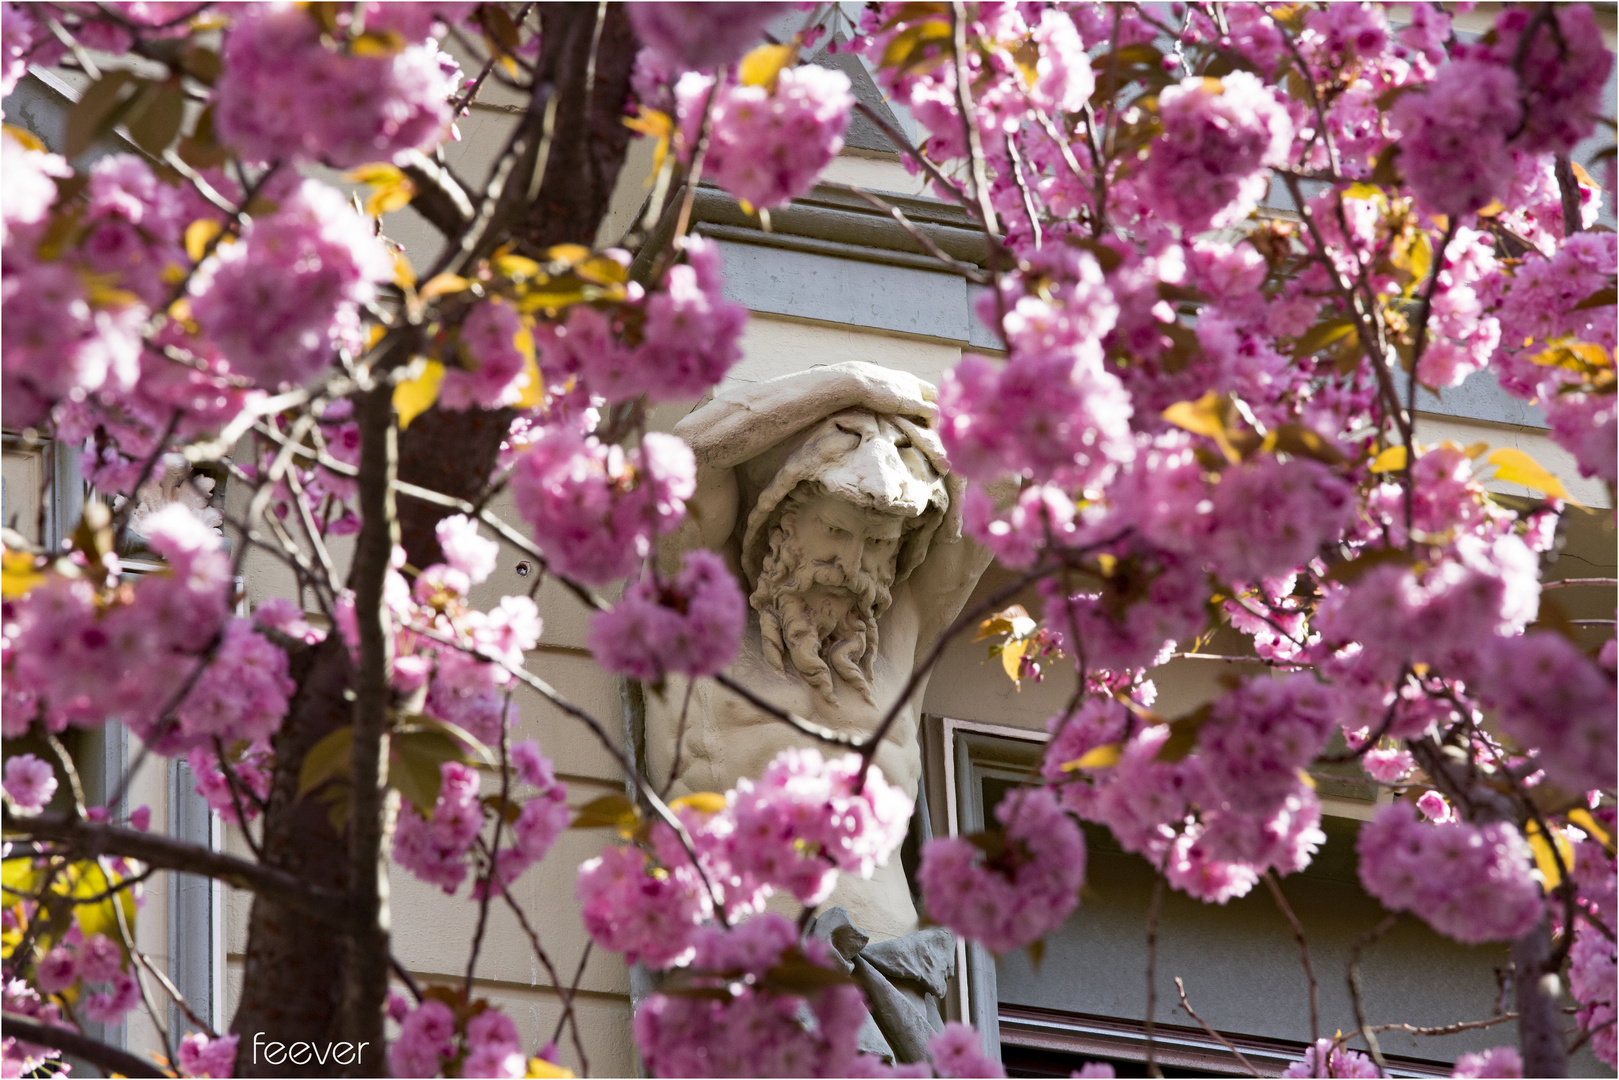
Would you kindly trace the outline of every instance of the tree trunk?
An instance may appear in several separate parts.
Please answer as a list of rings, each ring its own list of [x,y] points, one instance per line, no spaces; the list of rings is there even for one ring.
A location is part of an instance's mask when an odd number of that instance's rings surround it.
[[[542,49],[535,78],[537,108],[526,120],[538,133],[545,102],[554,87],[557,103],[546,167],[534,200],[527,199],[534,153],[506,189],[512,202],[502,208],[494,235],[517,239],[523,249],[536,252],[561,242],[592,244],[620,173],[630,134],[622,122],[637,43],[622,6],[568,3],[542,5]],[[241,1002],[230,1030],[241,1038],[236,1067],[240,1076],[319,1075],[321,1066],[269,1065],[262,1051],[266,1040],[328,1042],[342,1038],[344,933],[256,895],[251,912]],[[296,796],[303,757],[322,736],[353,721],[354,704],[344,698],[356,675],[339,635],[334,633],[294,667],[299,687],[276,743],[276,770],[265,818],[265,861],[317,884],[344,891],[350,887],[347,837],[332,826],[325,801]],[[512,416],[508,410],[445,412],[436,408],[417,418],[399,440],[399,479],[464,499],[476,499],[485,487]],[[407,498],[398,507],[402,541],[411,565],[424,567],[443,558],[432,529],[446,514],[444,508]],[[365,1050],[365,1070],[382,1072],[381,1046]],[[264,1034],[255,1055],[254,1036]]]
[[[1534,929],[1514,942],[1511,949],[1515,994],[1519,1014],[1518,1025],[1524,1077],[1563,1077],[1568,1075],[1568,1062],[1561,1010],[1562,988],[1558,973],[1551,965],[1551,936],[1548,918],[1543,917]]]

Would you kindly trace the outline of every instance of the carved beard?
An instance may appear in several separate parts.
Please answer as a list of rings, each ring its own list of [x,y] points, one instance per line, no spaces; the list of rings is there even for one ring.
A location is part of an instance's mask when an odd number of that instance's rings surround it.
[[[796,512],[788,511],[774,531],[750,604],[760,615],[762,649],[766,659],[776,671],[786,674],[787,663],[829,702],[836,702],[836,691],[832,671],[856,688],[868,703],[873,702],[872,667],[878,644],[878,620],[891,604],[892,566],[883,579],[858,568],[850,575],[834,563],[807,564],[796,536]]]

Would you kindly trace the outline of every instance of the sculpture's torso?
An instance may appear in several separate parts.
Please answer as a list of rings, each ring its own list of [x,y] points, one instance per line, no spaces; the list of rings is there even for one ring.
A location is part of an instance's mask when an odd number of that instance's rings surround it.
[[[880,621],[881,641],[871,669],[874,702],[868,702],[856,689],[839,681],[836,703],[827,703],[819,692],[795,674],[778,672],[764,660],[757,623],[752,624],[728,673],[760,697],[811,722],[859,737],[874,731],[911,674],[920,629],[911,590],[903,584],[894,590],[893,605]],[[742,777],[758,777],[778,752],[790,746],[814,747],[829,757],[846,752],[791,729],[709,679],[696,685],[686,719],[686,734],[670,798],[701,791],[726,792]],[[827,904],[843,904],[856,924],[878,939],[916,930],[917,917],[897,851],[868,881],[844,873]],[[873,761],[887,780],[914,798],[922,769],[917,734],[918,710],[924,683],[896,717]],[[687,689],[684,680],[671,680],[662,699],[647,693],[648,730],[676,731]],[[673,740],[648,740],[647,752],[652,782],[661,787],[676,764]]]

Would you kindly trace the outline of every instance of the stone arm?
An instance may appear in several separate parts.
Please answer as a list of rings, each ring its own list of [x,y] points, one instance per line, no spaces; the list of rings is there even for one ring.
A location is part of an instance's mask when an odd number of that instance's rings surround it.
[[[693,511],[678,531],[660,543],[660,563],[678,562],[679,554],[696,546],[722,552],[740,577],[739,553],[732,539],[743,512],[735,468],[820,420],[849,408],[863,408],[879,414],[896,414],[932,425],[937,415],[935,386],[913,375],[856,360],[815,368],[771,381],[730,387],[680,420],[672,430],[692,447],[698,463],[697,492],[689,504]]]
[[[911,575],[907,583],[912,593],[921,631],[917,638],[914,662],[919,664],[962,610],[993,558],[990,550],[964,535],[947,542],[937,541],[930,546],[927,556]]]

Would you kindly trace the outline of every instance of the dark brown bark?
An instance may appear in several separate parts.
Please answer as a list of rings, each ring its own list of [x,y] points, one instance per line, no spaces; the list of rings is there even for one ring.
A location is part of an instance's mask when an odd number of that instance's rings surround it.
[[[388,886],[383,850],[386,785],[386,732],[392,695],[389,683],[392,627],[383,596],[397,531],[393,485],[397,467],[397,435],[389,385],[385,384],[367,394],[358,411],[361,440],[358,499],[364,524],[358,538],[352,575],[360,656],[355,690],[348,824],[351,934],[345,960],[342,1030],[345,1042],[381,1048],[384,1041],[383,1012],[387,995],[390,949]],[[381,1075],[382,1054],[362,1055],[346,1075],[363,1076]]]
[[[506,188],[490,239],[480,246],[486,252],[505,239],[515,239],[520,249],[536,255],[561,242],[591,245],[607,209],[628,145],[631,131],[622,123],[637,44],[627,16],[620,5],[609,5],[601,24],[588,100],[586,91],[599,8],[591,3],[557,3],[542,7],[542,50],[531,109],[526,121],[530,150]],[[479,495],[493,470],[500,445],[514,415],[510,410],[448,412],[435,408],[417,418],[400,438],[399,479],[470,501]],[[442,507],[407,498],[398,506],[402,541],[411,564],[421,568],[443,559],[433,528],[448,512]],[[544,172],[536,198],[528,200],[536,160],[544,141],[544,115],[553,90],[558,96]]]
[[[27,1042],[60,1050],[106,1070],[109,1075],[117,1074],[129,1077],[162,1077],[167,1075],[150,1062],[127,1052],[66,1028],[43,1024],[30,1018],[8,1012],[3,1016],[3,1027],[7,1037],[14,1037]]]
[[[346,895],[317,886],[272,866],[251,862],[158,834],[88,820],[64,813],[45,813],[22,818],[5,817],[7,833],[42,841],[55,841],[88,859],[111,854],[138,860],[149,867],[184,871],[216,879],[235,887],[250,890],[306,914],[335,924],[345,916]]]
[[[1523,1060],[1523,1075],[1535,1077],[1562,1077],[1568,1075],[1568,1053],[1563,1027],[1561,982],[1553,956],[1549,921],[1544,916],[1532,931],[1513,942],[1511,951],[1521,1053]]]
[[[511,237],[526,251],[539,251],[561,242],[592,244],[620,171],[630,135],[622,122],[637,42],[620,5],[609,5],[601,25],[588,102],[586,90],[599,9],[596,4],[567,3],[542,6],[542,50],[537,66],[535,108],[528,119],[537,151],[545,106],[553,92],[558,96],[546,168],[535,198],[528,200],[535,150],[516,172],[483,252]],[[297,799],[298,776],[306,753],[322,736],[353,720],[353,704],[343,695],[356,684],[346,648],[335,633],[299,664],[299,689],[276,744],[276,772],[265,820],[265,861],[313,884],[344,892],[350,888],[347,839],[330,824],[327,804],[314,796]],[[246,1047],[257,1031],[281,1041],[332,1041],[340,1038],[346,936],[336,928],[256,895],[251,916],[241,1004],[231,1028]],[[484,490],[512,416],[506,411],[449,413],[434,408],[416,419],[399,438],[399,479],[466,500],[476,499]],[[433,528],[446,514],[445,508],[408,498],[398,506],[401,538],[411,565],[422,567],[442,559]],[[271,1067],[241,1052],[237,1075],[295,1075],[292,1066]],[[372,1072],[384,1069],[379,1047],[368,1049],[365,1067]]]
[[[245,1049],[258,1031],[282,1042],[310,1041],[323,1043],[337,1039],[345,935],[341,926],[309,916],[259,894],[255,896],[251,912],[240,1003],[231,1027]],[[286,721],[274,742],[276,766],[264,824],[264,861],[312,884],[343,892],[349,887],[344,839],[329,820],[328,804],[313,796],[298,799],[299,772],[305,755],[320,738],[350,721],[351,704],[343,698],[352,678],[347,647],[335,632],[308,656],[302,671],[293,671],[299,686]],[[272,1066],[239,1049],[237,1076],[299,1075],[295,1066]],[[318,1075],[325,1070],[311,1064],[302,1075]]]

